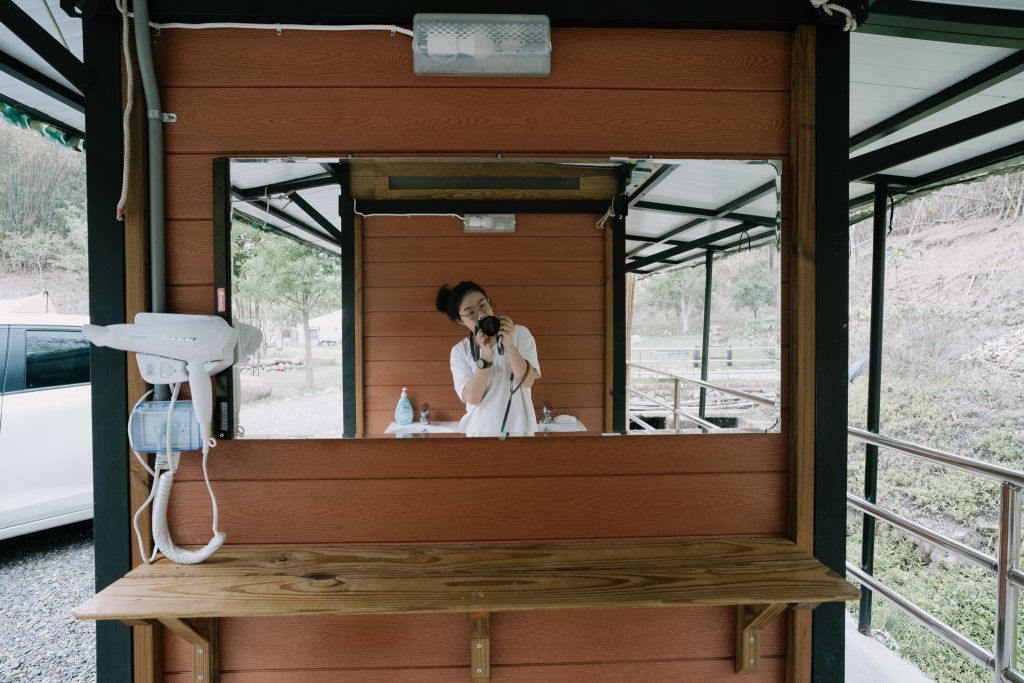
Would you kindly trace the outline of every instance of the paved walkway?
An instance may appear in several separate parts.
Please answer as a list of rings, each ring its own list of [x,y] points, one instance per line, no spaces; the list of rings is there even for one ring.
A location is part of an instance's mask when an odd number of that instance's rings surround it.
[[[933,683],[933,679],[921,672],[917,667],[874,639],[858,632],[856,619],[847,611],[846,623],[845,683]]]

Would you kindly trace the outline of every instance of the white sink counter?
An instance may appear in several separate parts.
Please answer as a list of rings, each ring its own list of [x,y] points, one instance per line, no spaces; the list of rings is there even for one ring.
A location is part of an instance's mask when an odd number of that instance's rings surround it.
[[[396,422],[391,422],[385,431],[385,434],[392,434],[398,437],[441,435],[459,435],[459,423],[455,421],[442,421],[425,424],[417,422],[407,425],[400,425]],[[575,420],[570,422],[538,423],[537,435],[560,432],[585,432],[586,428],[581,421]]]

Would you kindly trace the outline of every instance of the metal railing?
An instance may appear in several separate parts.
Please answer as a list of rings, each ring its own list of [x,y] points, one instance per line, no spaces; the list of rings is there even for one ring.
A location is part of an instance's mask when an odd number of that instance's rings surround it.
[[[998,557],[993,557],[913,522],[852,494],[847,494],[848,506],[864,514],[864,529],[875,520],[881,520],[914,536],[933,544],[995,575],[997,588],[994,651],[990,652],[848,560],[847,567],[848,572],[870,590],[878,593],[962,652],[991,671],[994,683],[1024,683],[1024,676],[1016,669],[1017,655],[1016,637],[1018,612],[1018,588],[1024,588],[1024,576],[1019,567],[1021,540],[1021,510],[1024,473],[1018,471],[918,445],[849,426],[848,433],[851,438],[873,446],[894,450],[932,463],[949,467],[999,482],[1001,486],[1000,515],[998,534]]]
[[[764,405],[777,407],[778,399],[774,399],[693,378],[686,377],[679,374],[663,370],[628,360],[626,368],[634,368],[651,373],[655,376],[663,376],[673,379],[673,403],[670,404],[653,396],[627,386],[628,393],[653,403],[669,411],[673,418],[671,429],[678,430],[679,418],[681,417],[706,429],[713,430],[721,429],[718,425],[685,411],[680,408],[680,383],[685,382],[707,390],[716,391]],[[641,425],[645,431],[659,431],[633,412],[627,409],[627,426],[630,419]]]

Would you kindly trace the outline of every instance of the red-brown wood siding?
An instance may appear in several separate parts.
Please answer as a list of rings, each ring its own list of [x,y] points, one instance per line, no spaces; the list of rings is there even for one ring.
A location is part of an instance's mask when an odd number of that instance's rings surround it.
[[[790,33],[554,29],[552,75],[542,79],[415,78],[407,39],[385,33],[163,30],[153,41],[163,104],[179,121],[166,126],[168,306],[178,312],[212,313],[212,159],[219,156],[442,154],[701,157],[788,158]],[[498,441],[463,439],[221,442],[209,463],[229,543],[295,545],[786,533],[787,435],[783,434],[696,437],[555,437]],[[603,248],[590,217],[519,216],[516,239],[527,245],[512,265],[473,247],[502,237],[457,237],[441,219],[366,221],[363,247],[365,416],[374,429],[393,412],[398,386],[415,382],[416,400],[428,400],[443,416],[458,409],[445,359],[460,333],[431,308],[438,284],[476,278],[508,313],[537,334],[544,374],[534,398],[572,409],[590,424],[599,424],[603,360]],[[560,611],[494,615],[492,657],[495,681],[721,680],[732,678],[735,610],[709,607],[690,609]],[[465,681],[469,620],[453,614],[337,618],[222,620],[221,657],[224,683],[360,681]],[[196,463],[185,459],[172,500],[172,529],[179,543],[202,543],[209,536],[209,506]],[[782,621],[764,631],[760,669],[745,682],[782,681],[786,672]],[[164,680],[182,682],[191,660],[179,638],[165,635]],[[788,366],[788,326],[783,337],[783,367]],[[469,244],[474,258],[451,258]],[[568,241],[578,247],[566,253],[552,245]]]

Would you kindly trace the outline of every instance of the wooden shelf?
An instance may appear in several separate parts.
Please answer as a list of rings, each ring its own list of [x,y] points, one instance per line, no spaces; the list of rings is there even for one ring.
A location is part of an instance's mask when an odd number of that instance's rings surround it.
[[[789,606],[809,609],[820,603],[858,599],[859,591],[787,539],[771,538],[747,539],[724,538],[691,540],[648,540],[480,545],[394,546],[327,548],[225,548],[201,565],[177,565],[166,560],[138,567],[76,609],[77,619],[109,619],[135,623],[159,620],[203,652],[195,660],[194,680],[200,683],[216,682],[216,618],[230,617],[456,612],[470,615],[472,681],[487,681],[489,676],[490,613],[519,610],[675,607],[690,605],[737,605],[737,672],[755,671],[759,630]]]

